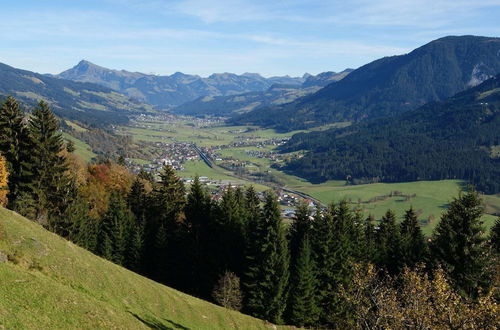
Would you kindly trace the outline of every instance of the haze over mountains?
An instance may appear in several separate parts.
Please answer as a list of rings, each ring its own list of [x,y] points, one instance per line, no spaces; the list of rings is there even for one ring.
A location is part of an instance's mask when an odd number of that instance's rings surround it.
[[[308,77],[291,77],[287,76],[266,78],[256,73],[245,73],[241,75],[230,73],[215,73],[205,78],[195,75],[191,75],[177,72],[169,76],[161,76],[121,70],[112,70],[99,66],[87,61],[82,60],[74,67],[61,73],[57,77],[74,81],[95,83],[111,88],[124,94],[155,106],[160,109],[167,109],[195,99],[199,97],[210,96],[224,96],[266,90],[274,84],[283,84],[300,86]]]
[[[307,128],[338,121],[359,121],[364,119],[382,117],[415,109],[428,102],[442,100],[479,83],[500,72],[500,38],[468,36],[442,38],[431,42],[405,55],[387,57],[374,61],[355,70],[338,83],[328,85],[314,94],[298,99],[291,103],[279,106],[261,108],[231,120],[233,124],[253,124],[276,128],[284,131]]]

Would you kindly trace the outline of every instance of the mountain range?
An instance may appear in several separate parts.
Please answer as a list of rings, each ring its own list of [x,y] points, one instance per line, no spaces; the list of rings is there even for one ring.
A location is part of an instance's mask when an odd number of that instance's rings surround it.
[[[195,75],[186,74],[179,72],[166,76],[147,74],[122,70],[113,70],[96,65],[83,59],[76,66],[55,76],[56,77],[81,82],[95,83],[107,87],[143,102],[149,103],[159,109],[167,109],[201,97],[210,96],[225,96],[266,90],[275,84],[282,84],[299,86],[309,77],[291,77],[287,76],[266,78],[256,73],[245,73],[241,75],[230,73],[215,73],[205,78]]]
[[[467,88],[475,85],[500,72],[500,38],[469,36],[451,36],[435,40],[405,55],[385,57],[358,68],[337,83],[330,84],[313,94],[303,97],[284,105],[264,107],[236,117],[230,123],[235,124],[252,124],[275,128],[285,131],[308,128],[331,122],[346,121],[359,121],[367,119],[387,116],[415,109],[428,102],[443,100]]]
[[[250,92],[236,95],[226,96],[203,96],[193,101],[187,102],[173,109],[172,112],[179,114],[198,116],[203,115],[226,116],[231,116],[248,112],[266,106],[279,105],[292,102],[298,98],[315,92],[327,85],[341,80],[354,70],[347,69],[338,73],[332,71],[321,73],[317,75],[308,75],[302,85],[292,85],[276,84],[264,91]]]
[[[429,103],[419,108],[392,117],[369,120],[341,129],[294,135],[281,151],[309,150],[303,157],[288,164],[284,169],[314,182],[320,182],[332,179],[346,179],[352,183],[385,182],[401,182],[423,180],[462,179],[472,183],[481,191],[488,193],[499,193],[500,186],[500,74],[477,86],[460,93],[444,101]]]

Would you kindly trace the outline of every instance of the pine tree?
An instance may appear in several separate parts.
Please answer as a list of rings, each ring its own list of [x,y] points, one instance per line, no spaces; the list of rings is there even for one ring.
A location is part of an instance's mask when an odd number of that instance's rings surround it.
[[[262,214],[262,235],[260,242],[259,264],[255,265],[255,269],[251,269],[247,274],[247,308],[252,315],[268,320],[275,323],[282,323],[282,319],[283,313],[286,307],[287,295],[287,288],[289,277],[288,267],[289,265],[289,253],[284,229],[281,220],[280,212],[276,196],[268,192]]]
[[[413,208],[406,211],[403,222],[401,224],[401,243],[402,261],[403,265],[413,268],[418,262],[423,262],[426,255],[427,247],[425,243],[425,239],[420,227],[417,216]]]
[[[379,266],[384,268],[391,274],[398,274],[402,268],[401,243],[401,237],[399,227],[396,222],[396,216],[392,210],[388,210],[382,218],[376,237],[377,239],[377,262]]]
[[[69,201],[68,199],[69,195],[70,181],[67,175],[68,167],[65,158],[60,154],[64,147],[63,141],[59,129],[58,121],[50,109],[47,103],[42,100],[35,109],[29,122],[29,133],[34,144],[34,146],[31,151],[33,162],[33,169],[34,173],[33,188],[38,204],[37,211],[36,220],[51,227],[57,226],[48,222],[52,219],[60,217]]]
[[[477,297],[480,291],[486,292],[492,282],[490,271],[490,256],[482,220],[483,206],[481,199],[476,191],[472,190],[461,194],[450,203],[448,210],[444,213],[434,232],[430,246],[433,259],[443,267],[450,277],[456,288],[463,294],[470,297]]]
[[[317,301],[316,292],[318,284],[315,273],[316,271],[308,235],[307,234],[303,237],[292,276],[289,304],[290,302],[289,320],[292,324],[301,327],[314,325],[318,321],[319,313],[319,309]]]
[[[0,153],[0,206],[4,207],[7,205],[8,183],[9,172],[8,171],[6,162],[5,157],[3,157]]]
[[[12,97],[8,97],[3,103],[0,108],[0,151],[6,159],[7,163],[7,168],[10,174],[9,185],[9,193],[8,198],[11,204],[12,208],[15,208],[15,202],[19,195],[24,194],[24,200],[31,196],[32,189],[31,184],[32,177],[31,168],[31,158],[32,144],[27,130],[23,121],[24,115],[18,102]]]

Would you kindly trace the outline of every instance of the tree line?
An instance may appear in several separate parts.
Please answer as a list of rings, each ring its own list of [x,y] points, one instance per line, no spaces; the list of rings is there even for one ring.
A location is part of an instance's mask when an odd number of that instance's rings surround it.
[[[345,201],[313,209],[304,204],[297,208],[295,217],[289,225],[282,221],[277,197],[269,191],[262,198],[251,186],[246,189],[227,187],[220,200],[214,200],[209,191],[196,177],[188,190],[171,167],[165,166],[156,178],[144,171],[135,176],[124,167],[111,161],[84,164],[73,155],[71,145],[63,144],[57,121],[46,103],[42,101],[27,120],[15,98],[7,98],[0,108],[0,153],[5,157],[8,174],[8,207],[38,222],[48,229],[109,260],[157,281],[194,295],[275,323],[311,327],[338,328],[399,328],[419,323],[431,327],[466,327],[471,324],[486,328],[498,323],[495,289],[498,285],[500,220],[496,222],[491,234],[487,234],[481,220],[483,209],[478,193],[473,190],[462,193],[453,200],[430,238],[424,238],[414,209],[408,209],[401,223],[390,210],[379,221],[370,216],[365,218]]]

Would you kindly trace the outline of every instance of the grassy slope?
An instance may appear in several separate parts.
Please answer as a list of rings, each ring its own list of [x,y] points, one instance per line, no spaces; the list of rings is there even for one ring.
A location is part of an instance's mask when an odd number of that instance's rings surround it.
[[[62,135],[65,140],[73,142],[75,147],[75,154],[79,156],[87,162],[94,158],[98,156],[94,153],[89,145],[83,141],[78,139],[67,133],[63,133]]]
[[[9,262],[0,263],[0,328],[14,329],[19,328],[47,329],[52,328],[75,328],[90,329],[105,328],[128,329],[146,328],[165,329],[227,329],[242,328],[246,329],[271,328],[275,326],[237,312],[231,311],[187,295],[152,281],[96,256],[81,248],[45,230],[38,225],[8,210],[0,208],[0,252],[9,256]]]

